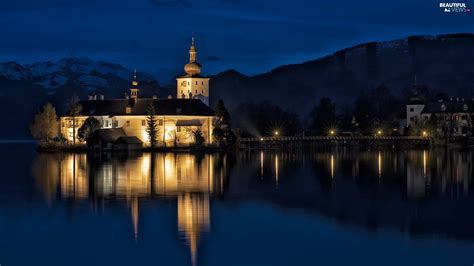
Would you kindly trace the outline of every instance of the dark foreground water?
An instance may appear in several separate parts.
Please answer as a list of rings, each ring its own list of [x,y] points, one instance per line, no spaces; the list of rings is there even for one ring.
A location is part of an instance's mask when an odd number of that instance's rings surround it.
[[[474,227],[473,152],[447,150],[379,151],[355,151],[338,149],[309,154],[264,152],[243,153],[232,156],[224,155],[156,154],[144,153],[129,155],[37,154],[32,144],[0,144],[0,166],[2,170],[0,181],[0,266],[22,265],[305,265],[474,265]]]

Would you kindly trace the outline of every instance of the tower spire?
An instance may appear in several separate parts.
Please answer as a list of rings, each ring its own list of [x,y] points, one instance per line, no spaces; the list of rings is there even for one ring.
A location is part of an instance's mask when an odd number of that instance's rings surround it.
[[[190,57],[190,63],[195,63],[197,60],[197,53],[195,45],[195,38],[193,35],[192,40],[191,46],[189,51]]]

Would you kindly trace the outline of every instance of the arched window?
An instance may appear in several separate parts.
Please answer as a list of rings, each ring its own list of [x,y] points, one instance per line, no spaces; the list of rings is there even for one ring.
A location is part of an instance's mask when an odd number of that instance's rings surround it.
[[[190,100],[192,97],[192,93],[190,91],[189,96]]]
[[[185,94],[183,93],[182,92],[182,97],[180,98],[186,98]]]

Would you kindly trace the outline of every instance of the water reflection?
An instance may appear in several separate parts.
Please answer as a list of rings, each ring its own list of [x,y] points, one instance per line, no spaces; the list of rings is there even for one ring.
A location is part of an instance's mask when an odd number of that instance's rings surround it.
[[[177,198],[177,227],[189,246],[193,265],[196,261],[199,240],[202,234],[208,231],[210,227],[210,200],[209,195],[221,195],[226,179],[226,155],[204,155],[200,156],[189,154],[156,154],[146,153],[142,154],[115,156],[108,154],[100,156],[84,154],[39,154],[33,164],[33,171],[38,186],[48,201],[54,200],[58,194],[63,198],[71,198],[78,201],[89,198],[95,202],[99,199],[124,199],[130,207],[131,218],[133,226],[134,237],[136,241],[139,234],[139,210],[140,200],[156,197]]]
[[[257,200],[288,209],[300,209],[347,224],[370,230],[388,228],[411,235],[434,235],[457,239],[474,240],[474,232],[471,228],[474,218],[470,213],[474,198],[472,194],[472,152],[451,150],[369,151],[360,151],[345,149],[333,149],[310,154],[298,153],[280,153],[268,151],[241,153],[235,159],[230,156],[218,154],[196,155],[182,153],[164,154],[95,155],[81,154],[38,154],[32,166],[36,184],[49,204],[65,199],[80,202],[88,200],[95,204],[104,200],[124,202],[129,212],[135,241],[140,241],[140,212],[146,208],[143,201],[166,200],[172,199],[176,204],[176,228],[189,249],[192,264],[197,264],[200,239],[211,231],[212,198],[219,198],[219,204],[246,202]]]

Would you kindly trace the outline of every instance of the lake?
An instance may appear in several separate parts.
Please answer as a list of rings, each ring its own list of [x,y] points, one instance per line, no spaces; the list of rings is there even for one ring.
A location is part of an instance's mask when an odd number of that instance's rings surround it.
[[[0,265],[244,265],[474,265],[474,226],[473,151],[438,149],[398,151],[388,150],[358,151],[344,148],[323,150],[315,153],[290,153],[271,151],[242,152],[233,155],[219,154],[196,155],[184,153],[88,154],[56,153],[36,153],[32,143],[1,143],[0,164],[3,172],[0,178]]]

